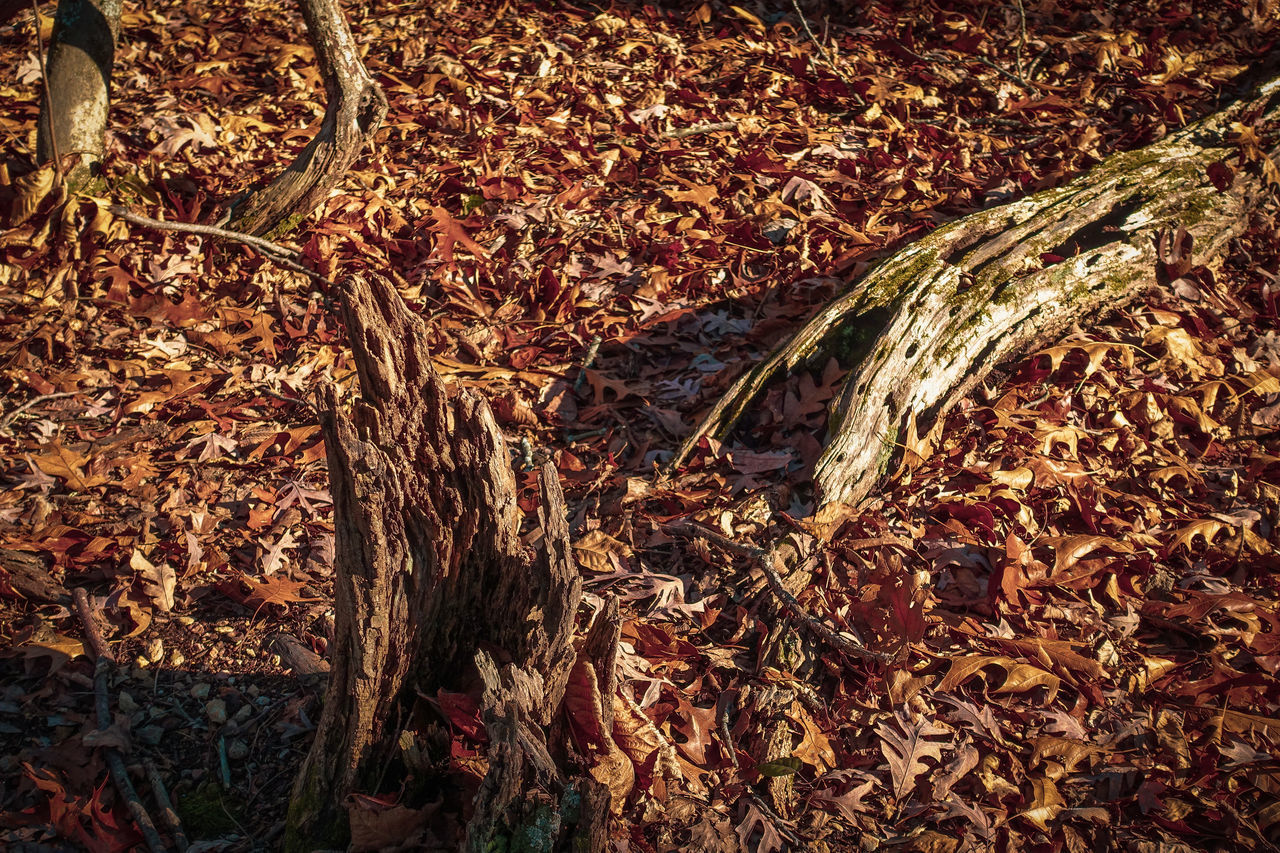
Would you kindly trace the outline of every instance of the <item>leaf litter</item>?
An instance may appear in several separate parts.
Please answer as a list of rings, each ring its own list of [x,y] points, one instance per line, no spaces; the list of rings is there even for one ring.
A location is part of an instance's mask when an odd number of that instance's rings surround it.
[[[638,849],[921,849],[1254,849],[1279,842],[1280,628],[1275,552],[1280,511],[1280,360],[1274,207],[1265,208],[1219,270],[1187,269],[1182,234],[1166,234],[1159,253],[1171,288],[1013,365],[922,438],[870,508],[815,510],[807,485],[842,364],[815,364],[771,386],[733,436],[706,446],[674,480],[656,485],[651,474],[719,393],[845,284],[891,250],[949,219],[1068,179],[1114,151],[1139,147],[1213,109],[1245,66],[1274,46],[1275,26],[1257,4],[1025,5],[968,9],[925,4],[777,7],[699,3],[595,9],[481,1],[349,10],[392,106],[375,148],[294,236],[303,254],[330,278],[367,268],[390,274],[430,324],[441,373],[492,398],[521,468],[551,457],[561,473],[590,602],[620,599],[623,625],[615,672],[576,671],[569,727],[615,797],[614,845]],[[311,282],[206,239],[125,229],[93,203],[64,204],[21,144],[0,171],[0,207],[9,212],[0,252],[0,771],[17,781],[0,798],[4,843],[77,843],[89,849],[128,849],[137,839],[94,750],[89,664],[61,588],[88,586],[124,661],[112,694],[134,758],[161,768],[193,836],[234,851],[277,836],[291,779],[318,714],[318,689],[273,648],[281,634],[321,656],[331,639],[332,522],[323,452],[306,391],[321,376],[352,387],[342,327]],[[198,221],[289,159],[323,109],[323,93],[291,7],[256,1],[126,9],[113,98],[110,176],[115,196],[172,220]],[[787,589],[808,613],[892,658],[888,665],[849,660],[811,637],[776,601],[752,559],[666,532],[685,519],[759,549],[791,536]],[[487,739],[461,693],[439,706],[437,757],[446,776],[475,779]],[[360,833],[383,843],[428,821],[447,838],[459,819],[369,800]],[[38,76],[0,87],[9,138],[26,141],[36,123]],[[35,38],[30,20],[7,21],[3,53],[22,69]],[[1240,127],[1237,144],[1264,171],[1269,128]],[[523,504],[533,507],[535,478],[525,470]]]

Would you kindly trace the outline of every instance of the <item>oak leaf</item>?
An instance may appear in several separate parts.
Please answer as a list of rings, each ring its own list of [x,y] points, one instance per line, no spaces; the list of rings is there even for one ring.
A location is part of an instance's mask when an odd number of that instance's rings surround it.
[[[1005,680],[995,689],[994,693],[1023,693],[1042,686],[1048,690],[1047,702],[1052,702],[1060,687],[1061,680],[1056,676],[1031,664],[1019,663],[1008,657],[977,654],[952,659],[950,669],[936,689],[944,693],[952,691],[988,666],[998,666],[1006,672]]]
[[[936,764],[941,764],[941,743],[927,738],[952,734],[949,728],[937,725],[922,717],[912,721],[900,712],[895,712],[896,727],[888,721],[880,723],[875,730],[880,739],[880,748],[889,766],[892,783],[892,793],[896,800],[901,801],[914,789],[918,777],[929,769],[926,760],[931,760]]]
[[[1042,831],[1049,832],[1048,822],[1052,820],[1066,808],[1066,803],[1062,798],[1052,780],[1042,777],[1030,779],[1032,792],[1031,803],[1028,809],[1019,815]]]

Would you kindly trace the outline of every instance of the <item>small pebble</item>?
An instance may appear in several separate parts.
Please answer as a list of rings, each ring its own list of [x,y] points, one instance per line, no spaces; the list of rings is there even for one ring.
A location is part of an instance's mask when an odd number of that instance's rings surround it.
[[[249,704],[244,704],[236,712],[233,719],[239,723],[244,723],[251,715],[253,710],[253,706]]]
[[[265,696],[259,696],[254,700],[256,704],[260,707],[264,707],[268,706],[271,702],[270,697],[263,695]]]
[[[242,739],[236,738],[227,742],[227,754],[229,759],[237,761],[244,759],[249,753],[249,748],[246,742]]]
[[[191,626],[195,621],[194,617],[184,615],[175,617],[174,621],[183,626]]]
[[[259,689],[256,684],[248,687],[246,691],[249,696],[256,698],[260,693]]]
[[[185,662],[185,657],[181,651],[175,650],[170,655],[170,665],[176,668],[182,666]]]
[[[134,730],[133,734],[136,739],[146,745],[151,746],[158,746],[160,743],[165,733],[163,727],[155,725],[149,725]]]
[[[145,654],[151,663],[156,664],[160,663],[164,657],[164,647],[162,639],[159,636],[150,638],[145,647]]]
[[[138,704],[129,693],[122,691],[118,695],[117,701],[119,710],[126,714],[131,714],[138,710],[140,706]]]
[[[214,699],[205,704],[205,712],[206,716],[210,722],[216,725],[223,725],[228,719],[226,704],[224,700],[220,699]]]
[[[193,698],[200,700],[204,700],[210,695],[211,689],[211,685],[204,682],[199,682],[190,687],[189,695]]]

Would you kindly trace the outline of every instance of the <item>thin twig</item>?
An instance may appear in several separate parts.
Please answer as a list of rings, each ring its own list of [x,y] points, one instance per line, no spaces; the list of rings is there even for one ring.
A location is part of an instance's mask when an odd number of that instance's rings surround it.
[[[202,224],[170,222],[156,219],[136,213],[121,205],[112,204],[108,209],[113,215],[133,224],[161,230],[217,237],[250,246],[280,266],[305,275],[318,282],[333,287],[332,281],[300,263],[301,254],[270,241],[245,233]]]
[[[817,49],[824,62],[835,75],[848,82],[835,60],[826,47],[817,37],[810,27],[806,17],[800,7],[797,0],[792,0],[792,4],[804,30]],[[859,94],[851,89],[851,93],[858,104],[866,103]]]
[[[49,137],[55,172],[59,184],[63,183],[65,179],[62,168],[62,164],[57,142],[57,137],[54,121],[56,113],[49,78],[44,47],[40,32],[39,0],[32,0],[37,49],[48,119]]]
[[[33,398],[6,415],[0,419],[0,431],[3,431],[17,416],[34,407],[48,401],[77,395],[82,392],[57,392],[41,395]]]
[[[738,122],[730,121],[707,123],[667,131],[661,134],[660,138],[664,140],[673,139],[682,139],[700,134],[736,130]]]
[[[1020,37],[1016,52],[1015,59],[1018,79],[1025,84],[1025,80],[1023,64],[1023,51],[1027,41],[1026,18],[1026,14],[1023,0],[1016,0],[1020,21]]]
[[[789,613],[822,639],[838,650],[853,657],[884,663],[891,662],[891,656],[868,649],[860,643],[841,634],[807,612],[797,599],[785,587],[780,576],[774,566],[774,561],[779,558],[775,547],[765,550],[740,544],[715,531],[690,521],[680,521],[666,525],[666,529],[689,538],[704,538],[724,549],[752,559],[762,570],[774,595]]]
[[[144,764],[153,796],[159,808],[161,820],[166,826],[173,838],[178,853],[184,853],[190,845],[185,833],[180,817],[176,811],[168,794],[167,789],[157,767],[149,761]]]
[[[95,656],[94,690],[97,728],[104,732],[112,726],[112,718],[108,695],[108,683],[116,664],[109,647],[104,639],[85,590],[80,586],[72,591],[76,609],[83,626],[88,643]],[[120,750],[114,747],[104,747],[105,756],[113,782],[125,802],[149,849],[154,853],[167,853],[168,849],[141,801],[130,779]]]

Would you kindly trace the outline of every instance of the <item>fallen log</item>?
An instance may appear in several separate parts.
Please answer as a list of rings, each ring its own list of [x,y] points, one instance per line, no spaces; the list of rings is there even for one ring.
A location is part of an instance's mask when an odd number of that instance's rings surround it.
[[[1230,239],[1245,231],[1250,213],[1280,176],[1252,129],[1280,121],[1280,78],[1273,78],[1227,108],[1143,149],[1115,155],[1069,184],[954,220],[887,258],[850,290],[827,305],[788,342],[738,380],[677,452],[669,471],[688,458],[704,435],[723,437],[768,383],[806,363],[834,354],[852,370],[832,407],[828,443],[815,468],[819,501],[858,504],[868,497],[917,425],[936,423],[999,363],[1028,352],[1056,338],[1073,323],[1087,323],[1127,303],[1157,281],[1158,239],[1183,227],[1190,240],[1190,265],[1208,265],[1220,256]]]

